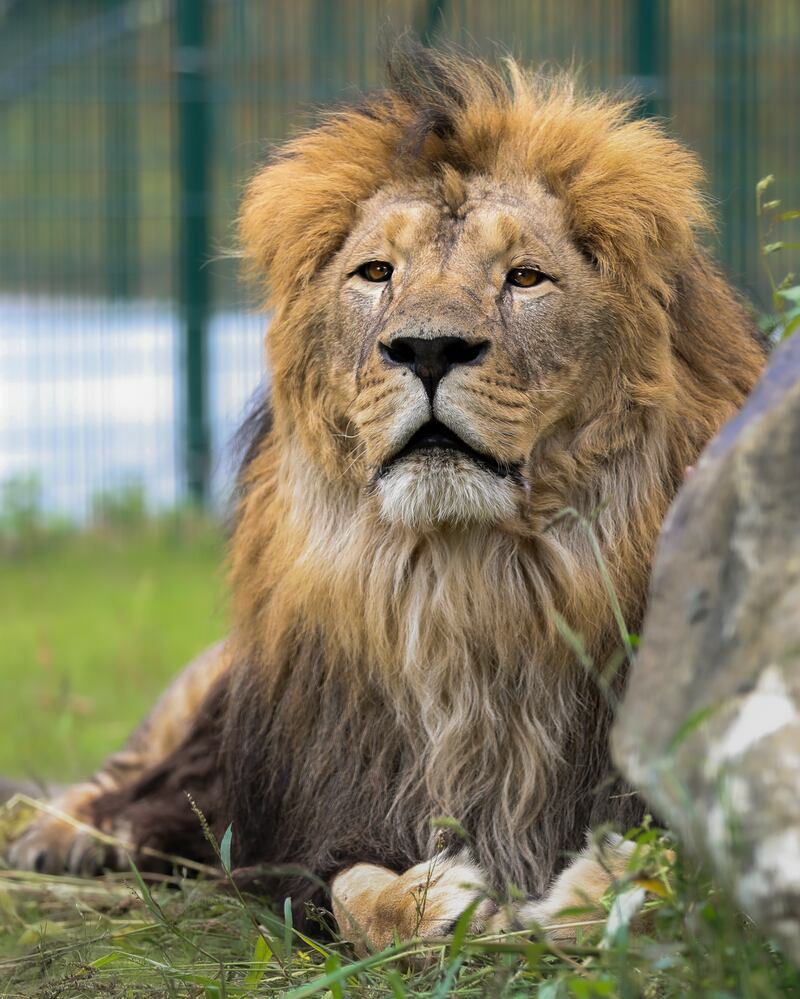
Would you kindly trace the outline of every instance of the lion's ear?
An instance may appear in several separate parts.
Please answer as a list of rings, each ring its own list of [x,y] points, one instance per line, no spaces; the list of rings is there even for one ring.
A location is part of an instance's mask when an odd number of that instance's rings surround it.
[[[290,142],[279,156],[253,178],[246,189],[239,221],[240,243],[251,274],[267,285],[273,299],[283,300],[297,287],[306,283],[341,245],[352,226],[361,203],[389,180],[398,131],[391,124],[354,109],[331,117],[321,126]]]

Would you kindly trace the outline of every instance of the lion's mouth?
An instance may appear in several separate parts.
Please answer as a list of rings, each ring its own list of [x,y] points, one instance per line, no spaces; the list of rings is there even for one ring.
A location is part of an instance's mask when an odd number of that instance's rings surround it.
[[[498,461],[491,455],[475,450],[449,428],[436,419],[429,421],[419,428],[403,447],[386,461],[380,470],[379,475],[385,474],[396,462],[415,454],[433,454],[450,451],[463,454],[475,463],[500,477],[519,475],[519,466]]]

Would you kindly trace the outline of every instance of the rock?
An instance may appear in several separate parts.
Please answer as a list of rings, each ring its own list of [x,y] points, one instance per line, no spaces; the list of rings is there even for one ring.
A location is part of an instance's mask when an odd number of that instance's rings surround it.
[[[800,335],[775,350],[766,373],[744,407],[707,448],[667,517],[659,544],[641,646],[613,734],[613,750],[618,766],[689,848],[705,858],[747,914],[800,963]]]

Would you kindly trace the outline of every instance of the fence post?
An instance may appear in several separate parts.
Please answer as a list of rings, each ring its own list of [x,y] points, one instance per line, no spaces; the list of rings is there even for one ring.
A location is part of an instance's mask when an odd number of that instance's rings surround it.
[[[630,0],[629,44],[631,49],[630,62],[637,94],[639,98],[638,113],[642,118],[665,114],[667,109],[667,86],[666,71],[668,63],[669,5],[657,0]]]
[[[179,126],[178,173],[178,253],[178,288],[182,329],[185,473],[190,500],[201,505],[208,497],[210,454],[207,405],[207,342],[210,299],[209,274],[206,266],[209,258],[208,191],[210,157],[206,76],[206,34],[207,0],[178,0],[176,7],[175,64]]]
[[[445,8],[446,0],[428,0],[427,4],[427,8],[424,12],[424,20],[421,25],[419,33],[421,42],[427,46],[431,46],[434,41],[434,37],[438,31],[442,28],[444,22]]]
[[[721,216],[720,239],[720,257],[738,284],[747,272],[749,252],[756,242],[752,235],[752,205],[756,181],[754,144],[758,135],[756,117],[758,105],[754,97],[755,74],[751,63],[754,57],[758,24],[758,7],[752,20],[749,4],[743,0],[715,0],[714,131],[714,164],[715,192],[718,196]],[[756,273],[758,261],[754,260],[749,271],[750,275]]]
[[[132,91],[120,71],[125,60],[133,61],[136,52],[117,42],[108,46],[109,54],[106,58],[107,74],[103,82],[104,140],[105,161],[104,170],[106,208],[105,213],[105,290],[111,299],[126,299],[135,293],[139,265],[136,192],[138,172],[137,166],[136,91]]]

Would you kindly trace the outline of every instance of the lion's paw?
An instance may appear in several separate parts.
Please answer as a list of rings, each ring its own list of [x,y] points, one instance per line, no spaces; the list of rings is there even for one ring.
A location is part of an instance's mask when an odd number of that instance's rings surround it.
[[[332,884],[333,910],[341,933],[352,941],[357,951],[362,953],[385,948],[395,941],[417,938],[430,939],[449,935],[462,914],[475,903],[469,928],[472,933],[481,933],[498,910],[496,904],[487,896],[486,878],[465,850],[454,856],[440,854],[400,875],[375,865],[358,864],[339,874]]]
[[[625,877],[635,850],[635,844],[615,834],[609,834],[602,843],[596,844],[589,835],[586,846],[557,877],[544,897],[524,903],[518,913],[518,921],[525,925],[534,924],[544,929],[548,938],[555,941],[574,942],[578,928],[586,928],[605,920],[606,913],[602,903],[603,897],[612,885]]]
[[[42,812],[11,845],[8,852],[8,862],[12,868],[50,874],[68,874],[88,876],[100,873],[103,869],[120,867],[119,851],[99,839],[85,826],[91,826],[91,803],[102,791],[92,783],[70,787],[59,797],[48,804],[66,818],[50,812]]]

